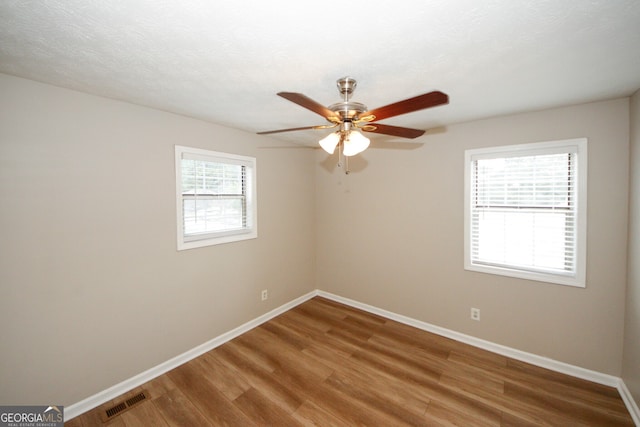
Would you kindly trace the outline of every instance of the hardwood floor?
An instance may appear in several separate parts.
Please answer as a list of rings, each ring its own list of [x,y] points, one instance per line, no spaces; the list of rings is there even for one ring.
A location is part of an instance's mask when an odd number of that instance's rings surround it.
[[[616,389],[556,373],[426,332],[325,299],[316,297],[225,344],[161,376],[115,400],[69,421],[67,426],[252,426],[256,425],[285,426],[315,425],[324,426],[369,425],[374,426],[545,426],[633,426],[633,422]],[[108,408],[136,394],[145,391],[149,398],[103,423],[101,416]]]

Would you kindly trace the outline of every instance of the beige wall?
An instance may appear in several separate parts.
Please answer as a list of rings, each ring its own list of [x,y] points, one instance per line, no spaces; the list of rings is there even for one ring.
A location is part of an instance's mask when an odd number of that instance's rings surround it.
[[[628,270],[624,347],[622,377],[626,385],[632,394],[636,402],[640,407],[640,90],[631,99],[631,143],[630,166],[630,199],[629,222]]]
[[[167,113],[6,76],[0,74],[0,325],[0,404],[75,403],[188,350],[316,288],[314,281],[314,151],[259,148],[276,144],[270,139]],[[257,156],[259,236],[256,240],[176,252],[174,144]],[[269,301],[260,302],[260,289],[269,288]]]
[[[370,149],[352,162],[353,173],[347,176],[331,168],[335,161],[325,161],[326,154],[319,152],[318,157],[322,163],[317,172],[317,230],[318,242],[317,283],[321,289],[446,328],[518,349],[619,377],[621,372],[626,268],[629,125],[629,99],[621,99],[496,118],[451,126],[446,131],[423,136],[420,140],[424,145],[415,149]],[[587,288],[583,289],[465,271],[463,267],[463,182],[465,149],[571,138],[587,137],[589,141]],[[481,322],[470,320],[470,307],[481,309]]]
[[[318,288],[460,332],[605,373],[622,374],[627,222],[629,102],[623,99],[498,118],[451,126],[444,132],[427,135],[416,149],[374,148],[351,160],[352,175],[346,176],[335,170],[335,159],[311,150],[260,149],[280,142],[196,120],[0,74],[0,320],[4,331],[0,336],[0,404],[46,402],[72,404],[169,359],[305,293]],[[589,137],[589,204],[587,289],[580,289],[463,271],[463,152],[470,148],[576,137]],[[252,241],[176,252],[173,147],[176,143],[258,157],[259,238]],[[624,374],[630,388],[638,397],[638,285],[630,257],[630,314],[627,318]],[[638,94],[634,99],[634,147],[638,144]],[[469,320],[469,307],[481,308],[482,322]],[[270,300],[260,303],[259,290],[269,288]]]

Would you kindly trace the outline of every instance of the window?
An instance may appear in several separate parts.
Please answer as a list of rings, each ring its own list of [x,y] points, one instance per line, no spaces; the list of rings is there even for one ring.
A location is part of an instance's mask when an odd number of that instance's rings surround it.
[[[257,238],[255,178],[256,163],[254,158],[180,146],[175,146],[177,206],[178,250],[193,248],[255,238]]]
[[[566,285],[585,287],[586,248],[586,221],[587,139],[573,139],[569,140],[470,150],[465,151],[465,269]]]

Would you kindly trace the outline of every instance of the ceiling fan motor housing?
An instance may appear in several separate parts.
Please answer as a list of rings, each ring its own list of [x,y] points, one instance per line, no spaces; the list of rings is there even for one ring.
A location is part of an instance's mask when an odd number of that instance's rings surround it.
[[[329,106],[328,108],[332,111],[336,112],[344,120],[353,118],[357,115],[365,111],[367,111],[367,107],[363,103],[345,101],[345,102],[336,103]]]

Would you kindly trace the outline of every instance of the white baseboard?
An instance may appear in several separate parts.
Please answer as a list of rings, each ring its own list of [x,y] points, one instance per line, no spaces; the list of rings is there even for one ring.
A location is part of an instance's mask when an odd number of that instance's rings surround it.
[[[640,427],[640,411],[629,391],[621,378],[576,366],[512,348],[494,343],[437,326],[398,314],[356,301],[323,291],[317,291],[317,295],[347,305],[423,330],[480,348],[540,367],[608,386],[616,388],[619,392],[636,425]]]
[[[617,388],[635,423],[640,427],[640,411],[623,380],[617,377],[568,364],[487,341],[401,315],[327,292],[318,289],[291,301],[232,330],[135,376],[72,405],[65,407],[65,422],[79,415],[103,404],[209,351],[314,297],[319,296],[393,320],[423,330],[480,348],[541,367],[597,383]]]
[[[317,295],[317,291],[312,291],[242,325],[154,367],[83,400],[64,408],[65,422],[101,405],[189,361],[221,345],[304,302]]]
[[[633,398],[629,390],[623,380],[621,379],[618,386],[618,389],[623,400],[632,417],[634,422],[636,426],[640,426],[640,409]]]

